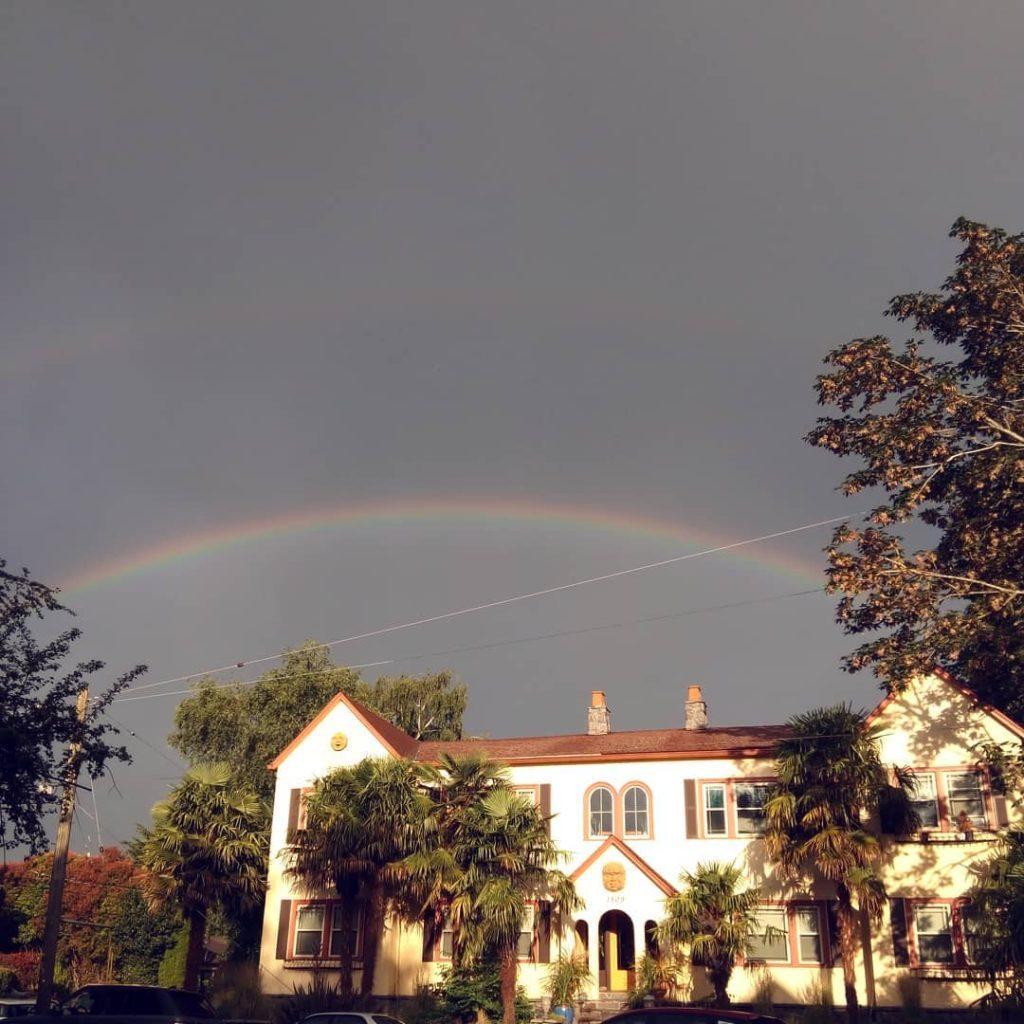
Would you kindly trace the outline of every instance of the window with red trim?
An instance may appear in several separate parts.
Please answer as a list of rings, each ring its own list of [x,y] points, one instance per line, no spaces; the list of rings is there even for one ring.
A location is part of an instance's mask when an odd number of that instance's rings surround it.
[[[985,771],[971,768],[925,768],[913,770],[914,785],[911,800],[921,822],[921,829],[954,832],[989,829],[988,787]]]
[[[827,965],[831,949],[825,907],[820,901],[795,901],[762,906],[757,912],[754,930],[749,939],[746,961],[785,966]]]
[[[968,900],[959,899],[919,898],[907,900],[905,910],[910,939],[911,965],[921,967],[965,967],[971,963],[970,950],[971,943],[969,930],[963,910]]]
[[[343,935],[340,903],[335,900],[322,900],[303,903],[297,902],[294,907],[292,931],[289,946],[289,959],[304,960],[337,960],[342,957]],[[361,913],[356,911],[350,923],[353,955],[357,959],[361,954]]]

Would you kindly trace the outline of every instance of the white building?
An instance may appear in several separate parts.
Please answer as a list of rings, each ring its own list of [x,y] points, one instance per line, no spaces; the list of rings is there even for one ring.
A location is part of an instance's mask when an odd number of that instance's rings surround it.
[[[784,726],[710,727],[700,687],[690,687],[676,727],[616,733],[604,693],[593,691],[584,734],[421,743],[343,695],[336,696],[270,765],[277,775],[261,962],[266,992],[287,993],[296,981],[308,982],[313,964],[329,969],[339,945],[330,895],[302,893],[287,877],[282,855],[290,828],[301,827],[301,794],[327,772],[369,757],[402,757],[431,762],[442,753],[482,752],[509,765],[513,782],[551,816],[552,837],[569,855],[567,865],[586,907],[554,930],[541,906],[523,923],[520,978],[531,998],[542,998],[545,965],[563,949],[586,949],[597,990],[622,994],[630,984],[633,966],[682,871],[707,860],[734,862],[767,894],[762,920],[781,929],[785,937],[761,944],[756,962],[735,970],[729,994],[742,1002],[769,973],[776,1003],[804,1002],[814,985],[829,986],[842,1004],[842,980],[830,927],[832,890],[820,882],[797,890],[779,885],[763,853],[760,805],[773,776],[773,744],[787,732]],[[1024,729],[947,677],[935,674],[881,703],[873,713],[886,763],[915,768],[920,778],[922,832],[912,837],[883,837],[889,905],[880,924],[865,922],[856,968],[861,1000],[868,1005],[898,1005],[900,977],[920,978],[926,1006],[966,1005],[985,991],[972,968],[958,908],[972,882],[971,867],[991,856],[996,830],[1008,822],[1007,800],[993,792],[977,750],[983,742],[1020,742]],[[401,998],[434,979],[449,950],[448,936],[389,921],[381,938],[374,993]],[[685,998],[702,998],[710,991],[701,969],[695,968]],[[972,820],[971,833],[957,832],[961,810]]]

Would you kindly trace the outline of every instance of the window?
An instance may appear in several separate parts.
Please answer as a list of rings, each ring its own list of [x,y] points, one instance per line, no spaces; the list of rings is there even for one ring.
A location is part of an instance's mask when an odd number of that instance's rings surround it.
[[[708,784],[703,787],[705,826],[705,836],[725,836],[727,832],[725,784]]]
[[[937,828],[939,824],[939,810],[937,798],[935,776],[931,773],[915,773],[912,804],[920,819],[922,828]]]
[[[637,837],[646,837],[650,835],[649,812],[649,800],[647,791],[639,786],[632,786],[626,790],[624,797],[624,830],[626,836]]]
[[[454,952],[454,931],[450,917],[446,916],[441,933],[441,938],[440,949],[442,958],[447,959],[452,959]]]
[[[321,952],[325,914],[325,907],[321,905],[299,906],[296,916],[294,939],[294,956],[299,957],[319,957]]]
[[[795,912],[796,930],[799,960],[803,963],[821,964],[823,960],[821,933],[821,916],[818,907],[798,907]]]
[[[342,936],[341,906],[332,907],[331,929],[329,939],[329,957],[339,957],[343,955]],[[351,949],[354,956],[358,951],[359,915],[358,910],[350,922],[351,936]]]
[[[764,806],[769,797],[772,787],[770,783],[736,783],[735,788],[737,830],[740,835],[760,835],[764,829]]]
[[[954,959],[953,940],[951,927],[950,910],[949,905],[927,905],[914,907],[914,919],[918,958],[922,963],[952,963]]]
[[[614,803],[611,791],[605,787],[598,787],[591,792],[589,798],[589,836],[606,836],[611,835],[614,829]]]
[[[513,787],[513,792],[518,796],[526,800],[532,806],[538,806],[539,802],[538,795],[538,790],[536,786],[528,785],[530,786],[517,786]]]
[[[517,956],[521,959],[529,959],[532,953],[534,929],[535,909],[533,905],[527,905],[526,914],[521,925],[517,946]]]
[[[946,778],[950,823],[953,828],[959,829],[962,814],[977,828],[985,828],[987,824],[980,774],[976,772],[964,772],[962,773],[947,773]]]
[[[790,962],[788,925],[785,907],[760,909],[757,914],[755,928],[748,941],[748,959],[778,962]]]

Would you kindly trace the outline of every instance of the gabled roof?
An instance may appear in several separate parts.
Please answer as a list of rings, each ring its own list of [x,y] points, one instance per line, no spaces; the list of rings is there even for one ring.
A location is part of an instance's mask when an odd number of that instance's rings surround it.
[[[580,864],[570,875],[570,879],[575,882],[610,848],[615,848],[639,870],[657,887],[667,896],[674,895],[677,891],[673,886],[619,837],[611,835]]]
[[[393,755],[433,764],[444,754],[459,756],[475,753],[511,764],[544,764],[601,761],[669,760],[720,757],[738,758],[770,755],[776,742],[791,732],[786,726],[744,726],[696,729],[679,728],[614,732],[603,735],[573,734],[504,738],[479,738],[454,741],[418,741],[374,711],[342,693],[338,693],[267,767],[275,770],[283,761],[339,703],[344,703]]]
[[[366,707],[340,691],[324,706],[313,720],[268,764],[268,769],[275,770],[330,713],[338,704],[345,704],[380,741],[391,754],[397,757],[410,758],[415,757],[418,741],[374,711]]]
[[[960,693],[982,712],[987,714],[1021,739],[1024,739],[1024,726],[996,707],[982,700],[975,691],[942,668],[934,668],[932,674]],[[872,724],[890,704],[900,697],[900,691],[890,691],[866,717],[866,724]]]

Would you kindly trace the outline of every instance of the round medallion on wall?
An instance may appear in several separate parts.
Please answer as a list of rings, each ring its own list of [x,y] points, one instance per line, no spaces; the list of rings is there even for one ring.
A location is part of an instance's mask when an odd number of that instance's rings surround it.
[[[602,868],[602,881],[605,889],[610,892],[618,892],[624,889],[626,881],[626,874],[624,865],[618,862],[609,862]]]
[[[348,746],[348,737],[343,733],[340,732],[333,735],[330,742],[332,750],[337,751],[342,751]]]

